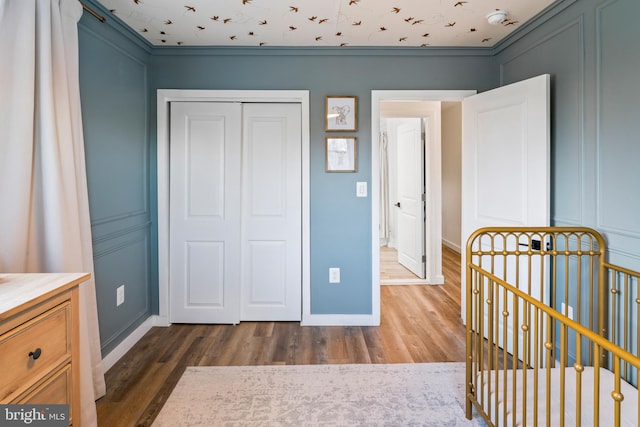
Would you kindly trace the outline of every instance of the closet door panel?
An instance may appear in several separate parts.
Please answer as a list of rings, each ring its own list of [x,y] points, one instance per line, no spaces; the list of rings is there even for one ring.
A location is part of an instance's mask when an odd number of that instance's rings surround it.
[[[242,195],[243,203],[241,320],[301,320],[301,314],[301,107],[297,104],[244,104],[243,109],[243,180]]]
[[[241,103],[175,102],[171,107],[170,214],[170,321],[176,323],[239,323],[239,309],[241,202],[239,193],[241,174]]]

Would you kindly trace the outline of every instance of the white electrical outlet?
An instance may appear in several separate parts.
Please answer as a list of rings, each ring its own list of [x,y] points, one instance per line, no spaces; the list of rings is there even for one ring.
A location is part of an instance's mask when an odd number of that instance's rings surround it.
[[[329,283],[340,283],[340,268],[329,268]]]
[[[119,286],[116,291],[116,302],[117,306],[119,306],[124,303],[125,299],[125,286],[124,284],[120,286]]]

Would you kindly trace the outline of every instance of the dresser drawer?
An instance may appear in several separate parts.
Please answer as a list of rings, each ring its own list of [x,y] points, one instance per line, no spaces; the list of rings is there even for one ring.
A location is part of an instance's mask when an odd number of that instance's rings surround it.
[[[6,403],[16,398],[42,379],[45,375],[66,362],[70,361],[71,355],[71,332],[70,303],[66,301],[0,336],[0,365],[3,371],[0,381],[0,403]]]
[[[71,365],[67,364],[34,390],[12,403],[21,404],[71,404]]]

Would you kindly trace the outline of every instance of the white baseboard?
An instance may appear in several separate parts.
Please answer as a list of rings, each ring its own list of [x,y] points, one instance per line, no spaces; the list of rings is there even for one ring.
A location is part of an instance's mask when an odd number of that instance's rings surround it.
[[[154,326],[168,326],[168,324],[164,324],[159,316],[153,315],[148,318],[117,346],[102,359],[103,370],[106,372],[121,358]]]
[[[433,285],[435,284],[423,279],[380,279],[380,285]]]
[[[462,250],[459,244],[454,243],[443,238],[442,241],[443,244],[453,250],[457,252],[457,253],[461,253],[461,249]]]
[[[372,315],[342,315],[338,314],[334,315],[325,315],[311,314],[307,316],[304,316],[301,325],[304,326],[379,326],[381,322]]]

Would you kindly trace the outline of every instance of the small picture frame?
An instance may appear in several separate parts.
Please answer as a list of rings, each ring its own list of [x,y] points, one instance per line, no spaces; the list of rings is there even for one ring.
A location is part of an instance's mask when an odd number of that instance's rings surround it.
[[[356,137],[350,136],[348,137],[326,137],[325,164],[325,168],[326,172],[356,172],[357,158],[357,141]]]
[[[357,131],[357,97],[353,96],[326,96],[326,132],[353,132]]]

